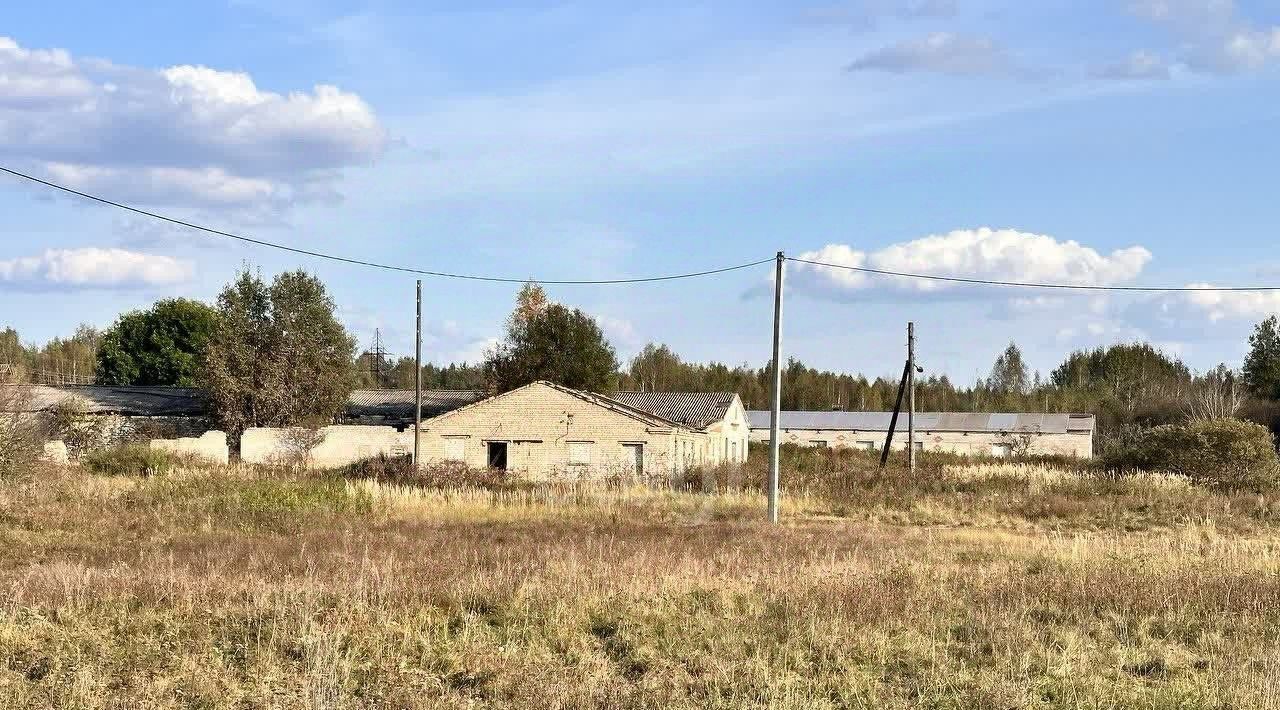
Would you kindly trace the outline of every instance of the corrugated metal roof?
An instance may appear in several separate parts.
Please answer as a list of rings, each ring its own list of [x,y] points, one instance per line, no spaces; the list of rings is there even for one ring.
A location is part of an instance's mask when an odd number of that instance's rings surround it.
[[[730,392],[712,392],[708,393],[688,392],[618,392],[611,396],[614,400],[635,408],[675,422],[701,429],[725,418],[737,394]]]
[[[204,393],[197,388],[114,386],[68,386],[16,385],[27,392],[27,400],[23,407],[26,411],[49,411],[65,401],[90,414],[119,414],[129,416],[202,416],[209,411]],[[345,414],[352,417],[369,416],[410,420],[414,415],[415,394],[413,390],[358,390],[351,393]],[[477,390],[423,390],[423,418],[429,418],[482,399],[485,393]]]
[[[917,412],[914,418],[916,431],[993,432],[1020,431],[1024,432],[1061,433],[1071,432],[1090,433],[1094,430],[1095,418],[1092,414],[1018,413],[957,413]],[[851,431],[888,431],[892,412],[796,411],[782,411],[779,426],[784,429]],[[751,429],[768,429],[770,425],[770,411],[753,410],[747,413]],[[906,431],[906,416],[901,413],[897,425],[898,430]]]
[[[119,387],[95,385],[72,385],[56,387],[37,385],[8,385],[25,390],[26,395],[23,407],[25,411],[49,411],[64,403],[88,414],[118,414],[130,416],[198,416],[207,413],[207,403],[202,391],[194,388],[160,387]]]
[[[378,417],[409,420],[414,417],[415,403],[415,390],[356,390],[350,396],[345,414],[350,417]],[[481,400],[485,397],[484,391],[476,390],[422,390],[422,415],[424,420]]]

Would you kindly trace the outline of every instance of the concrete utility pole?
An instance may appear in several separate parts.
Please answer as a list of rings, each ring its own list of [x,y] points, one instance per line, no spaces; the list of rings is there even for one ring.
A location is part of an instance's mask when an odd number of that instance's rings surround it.
[[[914,323],[909,321],[908,326],[908,458],[909,473],[914,475],[916,458],[914,420],[915,406],[915,393],[914,389],[916,369],[915,358],[915,346]]]
[[[774,315],[772,352],[772,387],[770,433],[770,458],[768,504],[768,516],[771,523],[777,523],[779,518],[779,490],[780,486],[779,457],[779,426],[781,403],[781,392],[782,370],[780,361],[781,355],[780,347],[783,297],[783,282],[785,257],[783,252],[779,251],[776,256]]]
[[[420,467],[420,430],[422,410],[422,324],[422,282],[419,278],[416,285],[416,344],[415,367],[415,415],[414,448],[413,462],[416,470]]]

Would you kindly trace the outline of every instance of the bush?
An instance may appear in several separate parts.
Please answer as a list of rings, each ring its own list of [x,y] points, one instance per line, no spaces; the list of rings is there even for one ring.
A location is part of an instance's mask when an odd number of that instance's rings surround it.
[[[437,462],[427,463],[416,471],[410,456],[391,456],[381,455],[348,465],[340,470],[341,477],[349,479],[372,479],[381,482],[438,489],[461,488],[477,488],[496,489],[510,487],[514,482],[510,472],[496,469],[476,469],[457,462]]]
[[[1216,419],[1158,426],[1132,435],[1122,442],[1118,442],[1107,455],[1104,463],[1108,469],[1161,471],[1185,476],[1194,482],[1226,490],[1259,490],[1274,487],[1280,480],[1280,462],[1270,430],[1260,425],[1235,419]]]
[[[129,476],[149,476],[167,473],[184,462],[171,453],[152,449],[146,444],[126,444],[119,446],[90,452],[82,457],[82,463],[93,472],[106,475]]]

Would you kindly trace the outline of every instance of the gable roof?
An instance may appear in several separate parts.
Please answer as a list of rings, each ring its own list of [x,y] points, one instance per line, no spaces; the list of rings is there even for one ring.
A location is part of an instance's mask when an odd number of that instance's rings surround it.
[[[941,413],[917,412],[913,418],[916,431],[994,433],[1014,431],[1048,433],[1093,433],[1096,419],[1093,414],[1015,413]],[[779,427],[784,429],[887,432],[893,412],[799,411],[782,411],[780,415]],[[749,424],[752,429],[768,429],[770,425],[770,411],[754,410],[747,413]],[[906,414],[900,414],[897,424],[898,431],[906,431]]]
[[[351,393],[344,415],[351,417],[381,417],[389,419],[399,419],[412,420],[415,415],[415,390],[357,390]],[[431,418],[486,398],[482,390],[422,390],[422,415],[424,419]]]
[[[569,388],[552,382],[540,380],[509,391],[480,400],[439,415],[424,424],[437,422],[483,404],[494,402],[531,388],[541,386],[550,388],[560,392],[654,426],[667,427],[676,427],[687,426],[663,417],[641,410],[605,396]]]
[[[696,428],[702,429],[724,419],[738,395],[733,392],[632,392],[622,391],[614,394],[613,399],[634,408],[657,415],[672,421]]]

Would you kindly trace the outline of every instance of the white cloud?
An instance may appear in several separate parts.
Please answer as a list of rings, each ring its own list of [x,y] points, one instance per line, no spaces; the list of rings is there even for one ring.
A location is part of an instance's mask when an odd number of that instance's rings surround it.
[[[1132,53],[1123,61],[1097,68],[1091,73],[1097,78],[1117,80],[1138,80],[1167,79],[1171,78],[1171,67],[1161,56],[1145,50],[1139,50]]]
[[[483,363],[487,355],[501,343],[500,339],[493,337],[483,337],[473,339],[460,349],[454,351],[437,361],[442,364],[451,363],[466,363],[474,365]]]
[[[1075,241],[1060,241],[1050,236],[1005,229],[980,228],[972,230],[960,230],[893,245],[868,254],[843,244],[830,244],[821,249],[800,254],[797,258],[839,265],[927,275],[1033,282],[1051,282],[1078,285],[1113,285],[1129,281],[1138,276],[1151,258],[1151,253],[1140,245],[1118,250],[1106,256]],[[938,281],[876,275],[797,262],[790,265],[790,283],[803,290],[836,298],[852,298],[857,292],[873,288],[886,288],[901,292],[933,293],[956,288],[957,284]],[[1023,307],[1044,304],[1024,299]]]
[[[599,315],[595,317],[607,339],[624,350],[631,350],[639,347],[641,338],[634,324],[629,319],[607,315]]]
[[[72,249],[48,249],[38,256],[22,257],[0,261],[0,288],[5,286],[23,289],[78,288],[121,288],[169,285],[189,280],[194,272],[192,264],[172,257],[148,254],[121,249],[88,247]]]
[[[1208,291],[1198,291],[1174,294],[1161,298],[1158,306],[1162,312],[1170,317],[1177,317],[1188,312],[1208,317],[1211,322],[1226,320],[1259,319],[1280,312],[1280,292]],[[1205,288],[1212,287],[1209,283],[1195,283],[1191,287]]]
[[[1259,69],[1280,58],[1280,26],[1259,25],[1242,16],[1234,0],[1137,0],[1131,4],[1133,11],[1140,16],[1170,29],[1185,39],[1179,59],[1188,68],[1195,71],[1225,74]]]
[[[989,38],[964,36],[946,32],[938,32],[916,40],[908,40],[870,52],[849,65],[849,71],[862,71],[873,70],[893,73],[928,72],[962,76],[969,76],[1010,73],[1014,68],[1014,63],[1002,47]]]
[[[282,94],[261,90],[249,74],[185,65],[156,70],[116,65],[102,60],[79,59],[62,50],[31,50],[0,36],[0,158],[29,166],[50,179],[148,204],[274,210],[305,200],[332,199],[341,168],[368,163],[383,154],[388,136],[370,107],[358,96],[327,85],[316,85],[311,91]]]

